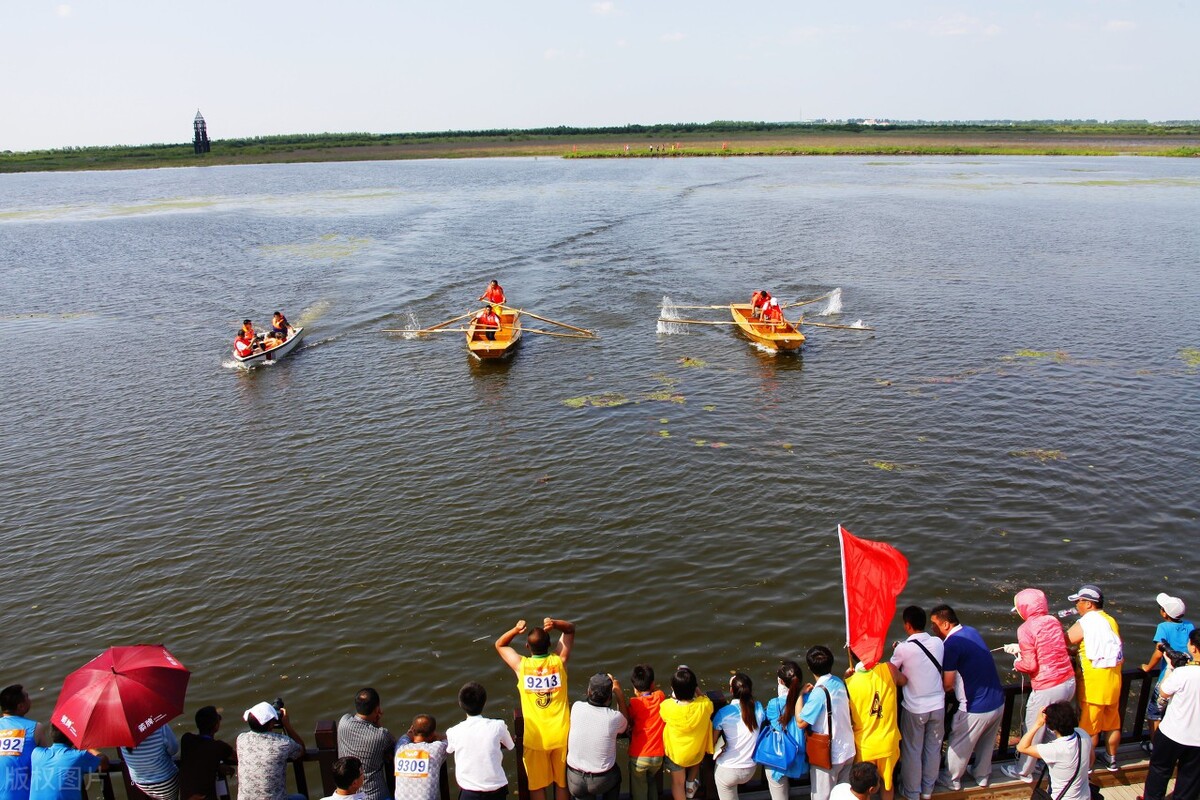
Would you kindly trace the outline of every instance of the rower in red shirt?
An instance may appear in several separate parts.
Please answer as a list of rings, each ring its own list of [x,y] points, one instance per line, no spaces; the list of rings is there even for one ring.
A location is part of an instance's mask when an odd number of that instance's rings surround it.
[[[784,318],[782,310],[776,298],[768,296],[762,305],[761,314],[761,318],[763,322],[776,323],[782,323]]]
[[[477,298],[491,304],[502,304],[506,302],[505,293],[496,280],[491,280],[484,294]]]
[[[497,333],[501,327],[501,318],[498,313],[500,309],[500,305],[493,305],[482,310],[476,318],[476,330],[480,330],[484,332],[487,338],[494,341]]]
[[[766,290],[757,290],[752,295],[751,301],[752,307],[752,317],[756,319],[760,317],[763,305],[772,297]]]

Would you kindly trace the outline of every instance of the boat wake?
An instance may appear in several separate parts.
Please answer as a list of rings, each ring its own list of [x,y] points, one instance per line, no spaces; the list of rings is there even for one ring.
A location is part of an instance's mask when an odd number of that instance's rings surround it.
[[[408,340],[417,339],[420,335],[414,331],[422,328],[415,312],[410,310],[406,312],[406,323],[404,327],[414,332],[400,334],[401,338]]]
[[[327,300],[318,300],[302,310],[295,327],[307,327],[322,317],[328,310],[331,303]]]
[[[668,320],[680,319],[682,318],[676,306],[668,296],[664,295],[663,297],[656,329],[657,334],[683,334],[687,332],[687,325],[680,323],[671,322]]]
[[[849,327],[854,328],[865,328],[867,327],[862,319],[859,319],[852,323],[851,323]]]
[[[825,306],[815,316],[823,317],[840,314],[843,308],[842,299],[842,290],[840,287],[834,289],[831,293]]]

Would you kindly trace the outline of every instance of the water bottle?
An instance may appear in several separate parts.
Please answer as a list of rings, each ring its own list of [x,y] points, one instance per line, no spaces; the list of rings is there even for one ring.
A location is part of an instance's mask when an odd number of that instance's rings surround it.
[[[1056,615],[1059,619],[1066,619],[1079,614],[1078,610],[1074,608],[1067,608],[1069,609],[1064,609],[1057,612]]]

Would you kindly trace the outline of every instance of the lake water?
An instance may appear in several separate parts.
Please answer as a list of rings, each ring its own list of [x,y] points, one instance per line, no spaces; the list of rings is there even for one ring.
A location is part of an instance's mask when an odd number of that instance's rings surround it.
[[[712,689],[743,668],[767,691],[778,658],[844,640],[836,525],[901,548],[912,572],[900,605],[949,602],[995,646],[1016,639],[1010,597],[1026,585],[1045,588],[1055,609],[1083,582],[1102,586],[1137,663],[1149,655],[1159,590],[1200,606],[1192,544],[1199,530],[1200,161],[1139,158],[747,158],[613,161],[485,160],[319,164],[0,176],[0,408],[0,515],[7,628],[2,684],[25,682],[46,719],[64,675],[112,643],[163,642],[194,671],[185,721],[205,702],[225,706],[230,734],[243,707],[283,694],[302,732],[345,711],[361,685],[378,687],[394,730],[422,710],[452,723],[458,685],[477,678],[491,689],[490,715],[510,715],[514,685],[491,643],[518,618],[567,617],[580,625],[570,687],[578,695],[588,674],[650,661],[662,676],[685,660]],[[875,333],[811,328],[802,356],[769,356],[723,326],[693,326],[682,334],[656,334],[659,305],[743,302],[758,287],[791,301],[841,289],[842,313],[807,319],[875,326]],[[409,340],[380,330],[437,322],[472,309],[490,277],[500,280],[513,304],[600,333],[596,342],[529,335],[509,363],[472,363],[460,333]],[[230,366],[230,343],[243,316],[265,325],[276,308],[307,329],[304,347],[279,364],[249,372]],[[596,408],[578,398],[612,393],[629,402]]]

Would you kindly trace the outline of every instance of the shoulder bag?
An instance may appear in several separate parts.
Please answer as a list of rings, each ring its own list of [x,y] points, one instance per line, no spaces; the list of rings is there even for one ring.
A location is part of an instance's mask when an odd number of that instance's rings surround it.
[[[954,690],[945,691],[944,712],[944,738],[948,741],[953,725],[954,717],[961,705]],[[918,640],[912,640],[913,644],[917,645],[933,664],[940,675],[944,674],[944,667]]]
[[[826,707],[827,733],[823,734],[814,733],[810,727],[805,738],[805,749],[808,762],[812,766],[828,770],[832,768],[831,749],[831,740],[833,728],[832,702],[830,692],[823,686],[818,686],[818,688],[825,693]]]
[[[1031,796],[1031,800],[1062,800],[1066,793],[1074,784],[1078,778],[1082,762],[1083,743],[1077,732],[1075,736],[1077,743],[1077,760],[1071,780],[1058,792],[1056,796],[1052,796],[1047,789],[1042,788],[1043,780],[1048,783],[1049,767],[1042,761],[1043,771],[1035,783]],[[1099,786],[1089,781],[1089,789],[1092,800],[1103,800]]]

